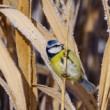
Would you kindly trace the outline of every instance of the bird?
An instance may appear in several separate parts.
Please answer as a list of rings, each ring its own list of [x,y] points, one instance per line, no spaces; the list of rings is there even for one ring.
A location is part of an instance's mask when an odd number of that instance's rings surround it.
[[[76,54],[76,53],[71,50],[68,49],[67,52],[67,68],[66,79],[72,81],[72,80],[79,83],[84,87],[87,92],[91,94],[95,92],[96,90],[96,89],[95,85],[88,81],[85,77],[85,75],[83,71],[82,70],[80,62]],[[47,55],[50,62],[50,64],[56,74],[60,77],[62,77],[63,72],[64,68],[64,61],[65,53],[64,44],[62,44],[57,40],[49,40],[48,42],[47,40],[46,51]]]

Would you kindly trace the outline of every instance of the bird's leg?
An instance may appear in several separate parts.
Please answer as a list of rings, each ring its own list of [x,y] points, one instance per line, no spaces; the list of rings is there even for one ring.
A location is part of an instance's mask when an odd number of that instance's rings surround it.
[[[67,57],[67,55],[64,51],[63,53],[64,57],[68,58]]]

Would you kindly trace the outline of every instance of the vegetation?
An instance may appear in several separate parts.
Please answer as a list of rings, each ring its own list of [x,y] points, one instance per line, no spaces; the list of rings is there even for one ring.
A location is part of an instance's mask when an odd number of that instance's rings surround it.
[[[105,0],[100,1],[86,0],[0,0],[0,110],[61,110],[61,105],[65,107],[66,110],[109,110],[110,108],[109,102],[110,96],[110,50],[109,52],[110,44],[110,38],[108,37],[110,32],[109,27],[110,29],[109,8],[110,10],[109,4],[110,5],[109,1]],[[81,85],[73,81],[68,81],[62,83],[62,78],[59,78],[52,69],[47,56],[45,48],[48,40],[56,39],[67,46],[65,50],[70,49],[75,52],[79,59],[80,60],[83,72],[87,75],[89,81],[95,84],[98,90],[93,94],[87,93]],[[62,89],[65,94],[62,95]],[[64,109],[62,106],[62,110]]]

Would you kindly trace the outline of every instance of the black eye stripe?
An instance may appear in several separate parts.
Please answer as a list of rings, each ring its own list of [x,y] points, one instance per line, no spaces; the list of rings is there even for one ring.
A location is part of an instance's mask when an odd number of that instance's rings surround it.
[[[60,47],[62,45],[53,45],[55,46],[51,46],[54,47]]]
[[[49,49],[55,47],[65,46],[62,44],[58,45],[55,45],[47,49]]]

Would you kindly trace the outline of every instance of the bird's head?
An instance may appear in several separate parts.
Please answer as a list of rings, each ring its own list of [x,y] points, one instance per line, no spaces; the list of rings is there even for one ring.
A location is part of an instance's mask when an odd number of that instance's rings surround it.
[[[64,49],[64,45],[62,44],[57,40],[49,40],[47,43],[46,50],[47,54],[50,59],[55,55],[62,51]]]

